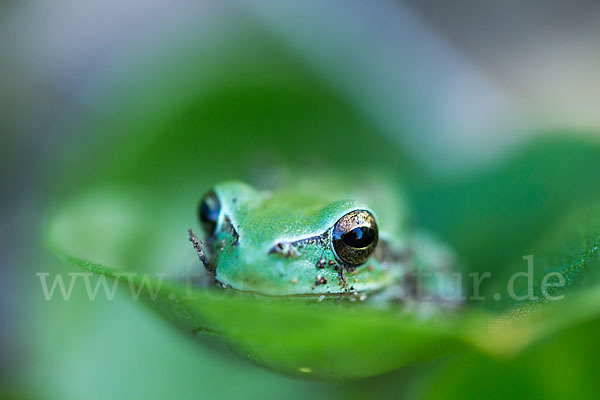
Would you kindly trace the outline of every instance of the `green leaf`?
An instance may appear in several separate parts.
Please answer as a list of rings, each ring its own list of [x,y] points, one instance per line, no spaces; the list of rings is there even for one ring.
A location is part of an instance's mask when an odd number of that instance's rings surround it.
[[[349,303],[279,300],[187,285],[180,275],[190,266],[196,271],[203,270],[185,236],[190,216],[183,206],[188,196],[161,198],[156,201],[143,201],[150,196],[143,192],[114,187],[96,189],[69,202],[55,214],[47,230],[47,240],[51,248],[67,260],[95,273],[118,279],[125,290],[139,291],[147,304],[185,331],[197,337],[226,347],[252,361],[286,373],[312,376],[321,379],[357,378],[378,375],[415,362],[436,358],[461,350],[473,349],[493,357],[507,357],[515,355],[541,340],[567,328],[597,317],[599,313],[600,291],[593,288],[520,317],[510,314],[494,318],[476,311],[467,311],[460,315],[445,315],[430,319],[423,319],[397,309],[374,309],[368,306]],[[133,272],[130,282],[122,277],[121,272]],[[156,276],[159,271],[169,274],[164,282]]]
[[[506,295],[501,302],[489,302],[490,307],[500,309],[511,307],[521,310],[542,303],[546,303],[554,299],[573,296],[577,291],[597,287],[600,280],[600,201],[589,200],[578,205],[554,221],[554,226],[530,247],[531,267],[531,276],[527,277],[528,263],[525,259],[512,264],[498,272],[494,283],[484,290],[490,300],[494,293],[506,293],[511,276],[521,273],[520,277],[513,279],[513,290],[518,296],[524,297],[530,292],[531,298],[512,300]],[[551,276],[559,273],[563,280],[557,276]]]
[[[597,361],[600,356],[599,347],[592,344],[600,333],[600,318],[597,317],[569,327],[537,343],[515,357],[494,358],[475,352],[468,352],[445,362],[416,384],[417,388],[418,398],[433,399],[479,399],[483,397],[487,399],[562,399],[566,398],[589,399],[597,398],[597,394],[600,387],[597,377]]]
[[[470,272],[493,272],[492,279],[483,282],[482,287],[501,277],[502,270],[508,265],[523,265],[522,257],[531,254],[542,256],[539,252],[533,254],[548,231],[554,229],[556,225],[576,203],[600,198],[600,187],[597,175],[600,168],[600,149],[596,144],[557,138],[534,142],[501,164],[487,170],[474,171],[464,176],[447,178],[415,176],[411,178],[409,191],[418,225],[435,232],[459,253]],[[544,254],[552,249],[543,249]]]
[[[140,206],[146,194],[124,190],[106,188],[83,195],[69,203],[52,219],[47,232],[47,240],[51,248],[64,258],[94,273],[118,279],[124,289],[142,293],[142,298],[162,315],[184,330],[201,339],[220,344],[255,362],[286,373],[308,375],[321,379],[365,377],[384,373],[417,361],[443,356],[464,346],[467,335],[461,337],[460,326],[467,327],[467,320],[451,317],[427,320],[395,310],[370,308],[349,303],[280,300],[270,299],[215,289],[189,287],[178,277],[192,259],[193,268],[201,269],[187,240],[185,227],[188,221],[179,200],[158,203],[154,208]],[[151,271],[171,273],[167,280],[162,281]],[[130,276],[131,284],[120,273],[138,271]],[[106,264],[91,261],[87,255],[102,261]],[[137,263],[132,262],[136,255],[140,257]]]

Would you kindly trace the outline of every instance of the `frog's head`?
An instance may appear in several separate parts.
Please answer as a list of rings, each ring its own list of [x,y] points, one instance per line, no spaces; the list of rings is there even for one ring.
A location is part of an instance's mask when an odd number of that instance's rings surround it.
[[[397,278],[397,274],[383,258],[380,249],[386,245],[380,236],[376,216],[367,206],[356,201],[342,200],[331,202],[320,200],[320,195],[310,196],[293,192],[282,192],[275,194],[257,190],[241,182],[227,182],[217,185],[204,196],[199,207],[199,218],[205,234],[210,270],[221,284],[243,291],[250,291],[270,295],[304,295],[378,290]]]

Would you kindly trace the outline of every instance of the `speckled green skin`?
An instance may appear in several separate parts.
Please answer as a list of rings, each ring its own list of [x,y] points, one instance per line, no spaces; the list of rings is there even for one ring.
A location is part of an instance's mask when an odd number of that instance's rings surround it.
[[[353,210],[368,210],[376,217],[380,232],[380,244],[386,242],[387,248],[394,248],[395,244],[390,243],[385,231],[386,225],[377,219],[377,213],[364,204],[350,200],[331,201],[330,193],[323,194],[316,191],[292,190],[273,193],[259,190],[240,182],[225,182],[215,186],[214,190],[220,200],[221,208],[216,237],[208,242],[210,259],[216,273],[216,280],[226,286],[239,290],[279,296],[332,294],[350,292],[373,292],[396,283],[403,277],[404,267],[397,262],[391,262],[376,252],[369,260],[350,273],[346,272],[347,284],[340,280],[340,267],[344,265],[335,255],[331,242],[331,229],[342,216]],[[286,244],[286,249],[291,248],[291,254],[270,251],[279,243]],[[327,279],[327,283],[317,285],[316,281],[319,275]],[[325,268],[318,268],[317,264],[322,257],[326,262]],[[297,242],[307,238],[322,237],[318,240]],[[330,265],[330,260],[334,261],[336,265]]]

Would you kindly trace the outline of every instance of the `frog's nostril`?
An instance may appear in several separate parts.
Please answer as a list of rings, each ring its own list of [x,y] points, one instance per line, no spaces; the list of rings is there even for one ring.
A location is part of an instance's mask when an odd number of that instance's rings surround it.
[[[297,250],[293,244],[286,242],[280,242],[282,243],[278,243],[270,249],[268,253],[271,254],[277,254],[283,256],[287,258],[294,257],[299,257],[299,254]]]

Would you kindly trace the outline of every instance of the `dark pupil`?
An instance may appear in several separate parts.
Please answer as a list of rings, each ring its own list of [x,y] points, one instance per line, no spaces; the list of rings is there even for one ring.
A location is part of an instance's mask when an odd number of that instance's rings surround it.
[[[214,195],[209,195],[202,202],[200,206],[199,214],[201,222],[203,226],[207,233],[213,234],[216,228],[220,210],[220,206],[218,201]]]
[[[345,244],[354,248],[364,248],[370,245],[374,241],[375,237],[375,231],[369,227],[363,226],[362,227],[358,227],[351,230],[342,235],[342,239]]]

